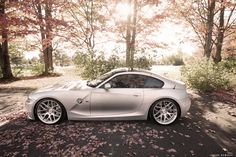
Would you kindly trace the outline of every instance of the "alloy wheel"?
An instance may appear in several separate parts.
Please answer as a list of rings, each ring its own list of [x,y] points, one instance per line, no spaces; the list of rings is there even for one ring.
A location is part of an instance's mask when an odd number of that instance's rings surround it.
[[[154,120],[158,123],[162,125],[168,125],[174,122],[178,117],[179,109],[176,103],[173,101],[169,99],[162,99],[164,100],[160,100],[155,103],[152,109],[152,115]]]
[[[37,117],[38,117],[40,121],[46,124],[54,124],[60,121],[63,113],[63,110],[61,106],[57,101],[50,99],[45,99],[41,101],[37,104],[36,111]]]

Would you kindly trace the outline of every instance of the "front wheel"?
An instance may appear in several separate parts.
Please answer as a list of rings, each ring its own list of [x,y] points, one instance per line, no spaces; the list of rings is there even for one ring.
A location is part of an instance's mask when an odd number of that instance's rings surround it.
[[[174,123],[178,118],[180,113],[180,109],[177,103],[174,101],[170,99],[162,99],[157,101],[151,106],[149,114],[150,114],[151,118],[152,119],[156,122],[161,125],[168,125]]]
[[[47,98],[38,102],[35,109],[35,113],[37,117],[42,123],[49,124],[55,124],[59,122],[65,118],[65,112],[63,107],[61,103],[53,99]]]

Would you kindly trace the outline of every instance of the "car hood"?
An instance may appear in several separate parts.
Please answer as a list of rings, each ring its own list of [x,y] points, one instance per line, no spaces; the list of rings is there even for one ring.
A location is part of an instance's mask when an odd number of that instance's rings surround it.
[[[87,82],[86,80],[81,80],[79,81],[75,81],[64,83],[59,83],[52,85],[44,87],[39,89],[32,93],[38,93],[52,91],[61,91],[76,90],[88,88],[87,84],[86,86]]]

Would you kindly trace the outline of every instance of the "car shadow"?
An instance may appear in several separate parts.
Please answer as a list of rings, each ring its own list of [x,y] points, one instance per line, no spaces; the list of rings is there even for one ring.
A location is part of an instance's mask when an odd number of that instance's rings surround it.
[[[231,156],[236,155],[235,146],[231,145],[226,148],[222,146],[218,139],[216,139],[210,134],[214,132],[206,130],[215,130],[214,134],[224,134],[231,137],[235,135],[234,132],[227,132],[221,128],[205,120],[201,115],[204,111],[196,105],[194,99],[190,115],[182,118],[174,124],[167,126],[163,126],[157,125],[151,121],[70,121],[66,121],[56,125],[45,125],[37,121],[31,121],[26,119],[26,113],[19,114],[13,119],[9,118],[7,122],[0,127],[0,153],[4,156],[118,156],[176,156],[213,156],[226,155]]]
[[[236,120],[234,116],[230,116],[227,112],[231,110],[235,111],[236,105],[236,103],[228,102],[226,102],[223,100],[216,99],[210,95],[206,94],[202,94],[198,93],[198,97],[196,97],[192,96],[192,105],[190,110],[190,114],[191,120],[195,123],[204,130],[207,135],[213,139],[222,147],[224,151],[228,151],[232,153],[233,153],[233,155],[228,154],[228,156],[232,156],[236,155]],[[224,108],[228,108],[225,111]],[[220,112],[224,112],[222,113],[220,115]]]

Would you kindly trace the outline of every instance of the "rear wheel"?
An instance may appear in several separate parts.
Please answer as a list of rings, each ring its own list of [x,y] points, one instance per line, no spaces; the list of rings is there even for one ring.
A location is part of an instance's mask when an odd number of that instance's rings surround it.
[[[37,103],[35,110],[35,113],[37,117],[42,123],[49,124],[55,124],[59,122],[64,119],[66,114],[64,108],[62,104],[56,100],[48,98],[41,100]]]
[[[156,122],[161,125],[168,125],[174,123],[178,118],[180,113],[180,109],[177,103],[174,101],[170,99],[162,99],[155,102],[150,109],[149,113],[151,118]]]

